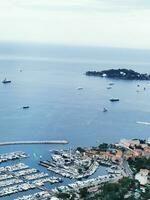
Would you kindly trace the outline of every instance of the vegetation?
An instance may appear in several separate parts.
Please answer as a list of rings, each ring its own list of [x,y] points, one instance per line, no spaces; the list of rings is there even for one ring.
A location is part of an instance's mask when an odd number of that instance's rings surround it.
[[[85,151],[83,148],[79,147],[77,147],[77,151],[81,152],[79,153],[84,153]]]
[[[141,200],[148,200],[150,197],[150,186],[147,186],[144,193],[142,193],[141,198]]]
[[[83,173],[83,169],[81,168],[79,168],[78,171],[79,174],[82,174]]]
[[[142,192],[140,189],[140,185],[138,181],[131,179],[127,177],[123,177],[118,183],[106,183],[100,188],[99,193],[94,194],[90,194],[87,189],[88,188],[84,188],[80,189],[80,197],[85,200],[138,200],[148,200],[150,196],[150,186],[148,185],[145,190],[145,192]]]
[[[140,186],[138,182],[129,178],[123,178],[117,183],[108,183],[104,184],[100,190],[101,191],[94,196],[89,194],[86,188],[80,189],[80,196],[82,199],[93,200],[138,200],[148,200],[150,196],[150,186],[148,186],[145,188],[145,192],[143,192],[140,190]]]
[[[140,139],[140,144],[145,144],[146,142],[146,140]]]
[[[87,188],[83,188],[81,189],[80,190],[80,197],[82,198],[86,198],[88,194]]]
[[[57,197],[61,199],[67,200],[66,199],[70,198],[70,194],[61,192],[59,193],[58,193]]]
[[[105,143],[103,143],[98,146],[98,147],[100,151],[107,151],[109,147],[109,144]]]
[[[140,171],[140,169],[146,169],[150,170],[150,158],[142,157],[137,157],[133,158],[134,157],[130,158],[129,157],[128,162],[130,166],[134,171],[136,173]]]
[[[129,178],[125,178],[121,179],[118,183],[109,183],[103,184],[105,185],[101,188],[101,192],[97,194],[93,197],[89,198],[91,200],[124,200],[125,198],[125,195],[128,194],[129,191],[134,191],[138,186],[138,184],[133,180]],[[131,199],[134,200],[133,194],[131,193],[128,198],[125,199],[129,199],[127,200]]]

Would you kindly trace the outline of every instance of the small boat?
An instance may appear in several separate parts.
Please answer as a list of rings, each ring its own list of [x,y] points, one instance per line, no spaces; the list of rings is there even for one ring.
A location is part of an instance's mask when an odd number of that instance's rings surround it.
[[[111,98],[110,101],[113,102],[118,102],[119,100],[119,98]]]
[[[23,106],[23,109],[29,109],[29,106]]]
[[[83,87],[79,87],[76,89],[80,90],[83,90]]]
[[[115,84],[112,82],[108,84],[111,86],[113,86]]]
[[[107,89],[112,89],[112,87],[107,87]]]
[[[7,84],[7,83],[11,83],[11,81],[6,79],[6,77],[2,82],[2,83]]]
[[[103,110],[103,112],[107,112],[108,111],[105,107]]]

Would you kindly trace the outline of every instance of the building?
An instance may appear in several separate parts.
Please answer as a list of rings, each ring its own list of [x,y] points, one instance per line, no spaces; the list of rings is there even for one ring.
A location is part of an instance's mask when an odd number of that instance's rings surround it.
[[[149,183],[149,182],[148,178],[149,174],[150,171],[146,169],[141,169],[140,172],[135,175],[135,179],[139,181],[141,185],[145,185]]]
[[[94,187],[92,187],[88,188],[88,192],[90,193],[97,192],[98,191],[98,187],[96,186]]]
[[[136,146],[139,146],[140,144],[140,140],[136,139],[121,139],[119,143],[122,147],[123,144],[123,146],[127,147],[134,146],[132,147]]]

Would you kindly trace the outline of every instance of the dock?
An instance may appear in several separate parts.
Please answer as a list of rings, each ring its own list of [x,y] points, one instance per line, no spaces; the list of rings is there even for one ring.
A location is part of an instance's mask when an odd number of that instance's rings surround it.
[[[48,140],[44,141],[12,141],[0,142],[0,146],[11,145],[23,145],[38,144],[66,144],[70,143],[66,140]]]

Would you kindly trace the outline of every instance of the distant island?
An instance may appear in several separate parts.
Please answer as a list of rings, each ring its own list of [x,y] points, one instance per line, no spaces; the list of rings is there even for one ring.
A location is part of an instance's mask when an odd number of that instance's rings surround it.
[[[129,69],[108,69],[110,70],[96,71],[88,71],[87,70],[86,75],[89,76],[104,77],[114,79],[133,80],[150,80],[150,75],[146,73],[145,74],[139,73],[133,70]]]

